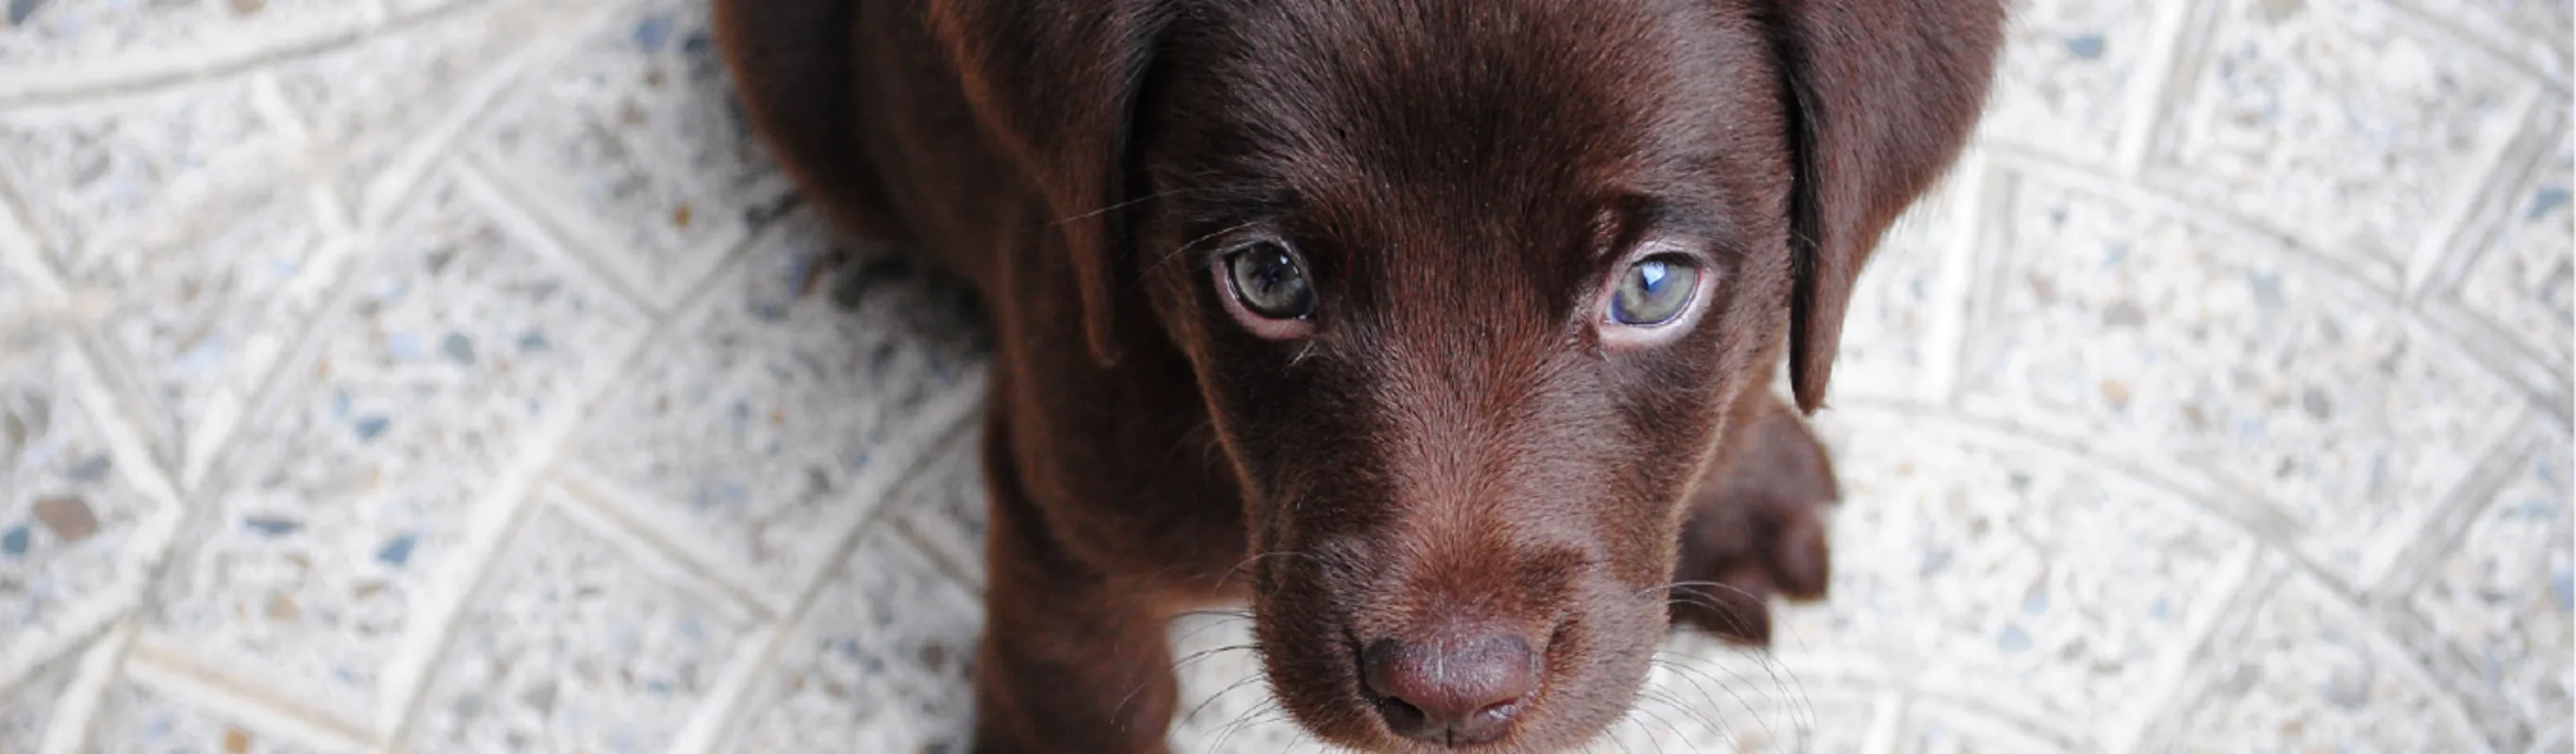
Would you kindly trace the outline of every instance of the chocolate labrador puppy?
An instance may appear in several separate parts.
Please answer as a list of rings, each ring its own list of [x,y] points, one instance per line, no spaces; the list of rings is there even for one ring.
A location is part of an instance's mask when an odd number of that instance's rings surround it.
[[[716,0],[721,43],[755,128],[811,200],[859,237],[917,249],[979,292],[996,342],[984,453],[989,492],[987,622],[975,674],[977,752],[1162,752],[1177,693],[1165,625],[1176,614],[1217,600],[1249,601],[1260,657],[1284,709],[1319,739],[1374,751],[1551,751],[1587,743],[1627,710],[1674,620],[1752,644],[1768,640],[1768,597],[1820,598],[1829,567],[1820,507],[1838,494],[1824,452],[1800,420],[1823,402],[1849,293],[1880,235],[1953,161],[1981,110],[2000,40],[2003,0]],[[1797,409],[1774,397],[1770,378],[1785,355]]]

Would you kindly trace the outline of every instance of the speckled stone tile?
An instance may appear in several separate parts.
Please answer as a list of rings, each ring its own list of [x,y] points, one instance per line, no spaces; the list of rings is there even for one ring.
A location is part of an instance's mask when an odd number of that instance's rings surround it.
[[[641,317],[496,225],[460,190],[439,186],[370,253],[372,265],[355,278],[359,293],[322,337],[313,360],[292,365],[288,386],[245,427],[187,552],[167,577],[150,627],[188,640],[211,661],[353,720],[372,720],[382,657],[406,628],[422,590],[439,571],[460,565],[448,559],[473,511],[508,463],[529,453],[530,430],[565,415],[641,327]]]
[[[753,568],[769,585],[794,585],[821,568],[828,549],[877,502],[845,495],[854,478],[870,473],[871,451],[882,443],[922,440],[901,435],[926,400],[955,384],[975,362],[949,337],[965,326],[953,310],[936,306],[923,289],[878,263],[852,261],[847,272],[860,277],[856,312],[840,310],[826,296],[795,296],[823,248],[823,227],[807,218],[753,250],[744,266],[716,281],[703,304],[648,356],[655,363],[701,365],[705,368],[645,370],[607,406],[576,452],[584,468],[644,495],[654,514],[685,523],[689,546],[706,548]]]
[[[2551,444],[2525,466],[2474,522],[2449,556],[2440,561],[2409,601],[2415,612],[2453,643],[2480,680],[2495,686],[2534,729],[2544,730],[2563,720],[2570,704],[2571,668],[2566,661],[2536,661],[2532,658],[2576,658],[2576,621],[2571,621],[2571,610],[2576,610],[2576,570],[2571,570],[2570,517],[2572,448],[2563,442]]]
[[[627,753],[663,750],[706,693],[750,626],[742,609],[653,579],[653,570],[550,510],[539,509],[496,565],[491,583],[459,619],[450,648],[427,691],[409,745],[414,751],[581,751]]]
[[[2027,753],[2081,751],[2091,747],[2072,747],[2031,733],[2024,727],[1955,705],[1932,701],[1917,701],[1907,706],[1904,737],[1895,750],[1907,754],[1964,754],[1970,752],[2008,752]],[[1830,750],[1853,752],[1856,748]]]
[[[101,701],[100,714],[91,732],[92,752],[149,752],[180,754],[354,754],[362,749],[344,744],[331,744],[286,737],[264,730],[234,715],[202,707],[197,700],[128,680],[109,687]]]
[[[1861,276],[1846,315],[1831,392],[1832,399],[1863,396],[1902,399],[1939,400],[1923,393],[1930,387],[1925,375],[1955,362],[1956,354],[1934,339],[1936,323],[1965,316],[1960,302],[1946,290],[1945,270],[1949,256],[1959,253],[1960,214],[1975,197],[1964,194],[1972,185],[1955,174],[1931,197],[1914,207],[1889,230]]]
[[[2483,42],[2506,55],[2518,57],[2564,89],[2568,83],[2571,47],[2576,47],[2576,36],[2569,33],[2576,24],[2576,2],[2565,0],[2395,0],[2418,9],[2422,15],[2438,22],[2467,28]]]
[[[158,506],[136,487],[104,432],[113,419],[79,397],[74,387],[83,376],[66,363],[71,357],[69,340],[48,338],[21,358],[0,359],[0,638],[0,660],[98,627],[108,602],[130,602],[142,576],[140,571],[165,543],[137,539]]]
[[[2576,162],[2576,152],[2562,131],[2544,169],[2526,189],[2513,193],[2492,239],[2462,280],[2458,292],[2461,301],[2519,340],[2526,349],[2554,364],[2565,365],[2571,356],[2571,333],[2576,333],[2576,239],[2576,211],[2571,211],[2571,162]]]
[[[2110,157],[2124,127],[2139,105],[2130,94],[2141,78],[2161,75],[2161,69],[2142,68],[2158,28],[2156,3],[2074,3],[2021,0],[2012,4],[2006,47],[1992,98],[1980,131],[1989,138],[2038,148],[2082,160],[2101,161]]]
[[[1690,637],[1668,642],[1634,710],[1587,750],[1599,752],[1699,751],[1768,752],[1838,752],[1863,750],[1881,710],[1865,690],[1811,683],[1775,659]]]
[[[2161,129],[2150,163],[2157,181],[2245,218],[2291,233],[2382,287],[2394,289],[2400,267],[2459,193],[2474,189],[2483,167],[2480,156],[2510,137],[2519,123],[2514,104],[2527,85],[2496,61],[2378,3],[2365,0],[2228,0],[2214,4],[2214,28],[2187,33],[2186,47],[2203,55],[2171,93],[2180,100]]]
[[[436,151],[441,147],[419,143],[423,138],[437,138],[440,121],[470,117],[474,103],[469,100],[489,78],[509,74],[492,66],[534,43],[533,35],[560,24],[573,4],[480,2],[362,39],[355,44],[283,63],[275,71],[279,96],[304,123],[318,149],[331,150],[328,179],[338,193],[345,212],[360,212],[395,201],[404,186],[388,184],[404,176],[387,174],[400,161],[425,148]]]
[[[370,3],[339,0],[13,0],[0,6],[0,69],[0,80],[103,65],[149,63],[168,65],[257,47],[256,41],[299,41],[323,39],[354,30],[371,16]]]
[[[892,514],[921,539],[931,556],[958,570],[970,586],[980,587],[984,577],[986,507],[988,500],[983,480],[981,431],[970,431],[927,461],[911,483],[915,492]]]
[[[2110,458],[2164,458],[2265,497],[2288,517],[2290,545],[2348,579],[2375,554],[2363,551],[2374,535],[2435,505],[2526,407],[2517,390],[2375,302],[2374,295],[2287,259],[2276,247],[2047,181],[2028,178],[2012,189],[2010,227],[1991,230],[1993,261],[1963,378],[1963,407],[2086,444]]]
[[[26,221],[50,255],[76,276],[103,265],[120,264],[130,268],[150,258],[123,253],[123,242],[156,240],[174,244],[204,230],[206,202],[224,196],[221,187],[251,179],[301,142],[262,116],[247,81],[237,77],[186,89],[156,91],[136,96],[53,107],[15,106],[0,108],[0,151],[13,157],[0,162],[0,176],[28,210]]]
[[[2329,750],[2358,744],[2380,751],[2476,751],[2481,743],[2446,707],[2449,700],[2376,635],[2370,622],[2329,595],[2326,586],[2295,576],[2251,604],[2252,614],[2237,631],[2223,628],[2210,658],[2201,662],[2177,699],[2183,705],[2180,715],[2153,726],[2151,734],[2161,740],[2147,751],[2208,751],[2217,748],[2269,751]]]
[[[732,742],[719,750],[749,752],[873,751],[962,754],[972,708],[968,678],[982,624],[979,597],[950,579],[909,542],[880,527],[864,537],[846,562],[840,564],[802,621],[791,628],[769,675],[758,680],[743,704],[747,714],[735,725]]]
[[[114,255],[74,277],[74,288],[121,292],[101,329],[118,352],[145,408],[137,413],[147,437],[166,464],[183,475],[202,468],[221,445],[217,433],[239,421],[247,405],[291,343],[308,329],[339,278],[347,273],[346,245],[329,245],[316,229],[312,209],[300,192],[270,189],[224,198],[230,223],[201,236],[153,244],[149,253]]]
[[[2080,728],[2104,724],[2155,684],[2161,659],[2189,642],[2188,623],[2218,607],[2204,586],[2227,578],[2224,563],[2253,545],[2244,534],[2220,526],[2179,498],[2066,454],[2034,453],[2033,441],[1969,434],[1951,426],[1884,411],[1844,407],[1819,422],[1847,488],[1829,533],[1836,558],[1829,600],[1784,611],[1778,625],[1787,645],[1821,652],[1866,653],[1919,688],[1976,699],[2021,714]]]
[[[712,40],[710,4],[696,0],[645,0],[581,41],[566,63],[537,73],[473,140],[498,165],[508,166],[519,189],[555,210],[560,219],[649,295],[669,295],[720,259],[720,253],[755,227],[754,211],[783,194],[784,184],[764,181],[773,177],[731,100]]]
[[[1330,751],[1293,724],[1278,707],[1253,648],[1249,613],[1227,606],[1179,617],[1168,628],[1180,684],[1173,728],[1168,738],[1175,752],[1206,752],[1210,754],[1244,754],[1285,751],[1295,748]]]
[[[0,688],[0,752],[33,752],[48,733],[55,712],[72,682],[84,647],[74,647],[50,662],[35,669],[33,673],[12,687]]]

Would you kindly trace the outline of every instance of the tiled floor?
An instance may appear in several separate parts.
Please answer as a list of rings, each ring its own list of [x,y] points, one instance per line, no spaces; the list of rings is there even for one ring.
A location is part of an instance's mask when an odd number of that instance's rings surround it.
[[[972,330],[946,295],[881,264],[841,284],[843,307],[792,295],[825,238],[743,136],[711,52],[703,0],[0,0],[0,751],[955,751],[977,614],[972,421],[983,391]],[[1852,492],[1837,521],[1835,598],[1792,613],[1779,651],[1753,656],[1685,640],[1609,751],[1815,746],[1821,750],[2571,750],[2571,252],[2569,0],[2027,0],[1985,135],[1955,178],[1890,241],[1855,310],[1835,406],[1823,419]],[[1311,748],[1265,704],[1247,652],[1215,651],[1191,659],[1180,750]],[[1185,655],[1241,641],[1241,622],[1217,618],[1176,628]]]

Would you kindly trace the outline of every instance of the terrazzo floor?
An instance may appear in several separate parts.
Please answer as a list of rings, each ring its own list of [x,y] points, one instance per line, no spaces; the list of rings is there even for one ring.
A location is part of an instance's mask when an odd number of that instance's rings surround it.
[[[0,0],[0,752],[959,751],[980,578],[973,419],[983,395],[975,330],[948,294],[890,264],[845,266],[834,299],[794,296],[829,240],[743,133],[712,51],[703,0]],[[1991,117],[1960,171],[1889,240],[1858,295],[1832,408],[1820,418],[1851,494],[1836,516],[1833,599],[1789,612],[1778,651],[1755,655],[1678,639],[1646,700],[1596,751],[2571,751],[2571,273],[2570,2],[2522,0],[2023,0]],[[1214,652],[1188,664],[1179,752],[1317,749],[1268,708],[1247,652]],[[1176,626],[1184,655],[1241,641],[1239,620]]]

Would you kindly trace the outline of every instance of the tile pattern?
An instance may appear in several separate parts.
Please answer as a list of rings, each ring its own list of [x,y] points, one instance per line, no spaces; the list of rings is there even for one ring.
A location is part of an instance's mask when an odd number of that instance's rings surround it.
[[[975,430],[981,344],[953,294],[890,263],[842,266],[834,301],[796,296],[834,241],[749,140],[712,49],[704,0],[0,0],[0,751],[962,751],[982,566]],[[2576,336],[2567,0],[2020,0],[1994,111],[1954,179],[1892,234],[1856,301],[1835,408],[1820,419],[1851,491],[1835,522],[1835,598],[1785,612],[1783,645],[1757,654],[1676,638],[1641,703],[1595,750],[2035,751],[2265,749],[2568,751],[2572,674],[2570,338]],[[1179,751],[1318,749],[1269,705],[1239,619],[1213,615],[1174,627],[1186,666]]]

